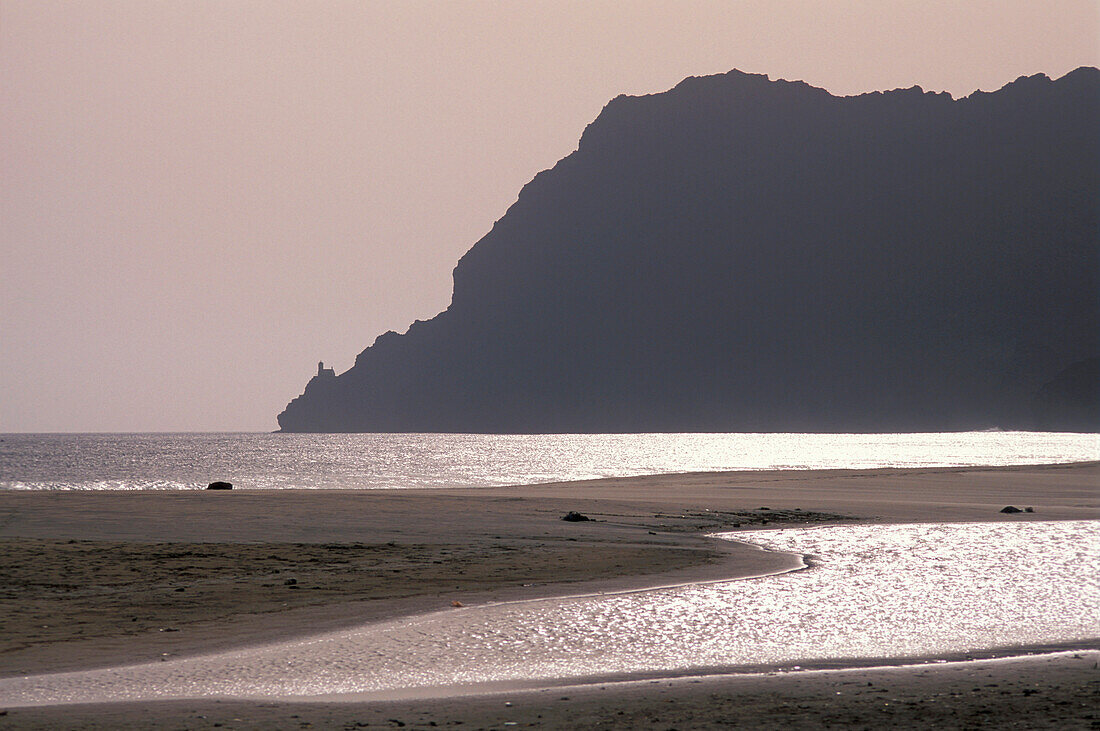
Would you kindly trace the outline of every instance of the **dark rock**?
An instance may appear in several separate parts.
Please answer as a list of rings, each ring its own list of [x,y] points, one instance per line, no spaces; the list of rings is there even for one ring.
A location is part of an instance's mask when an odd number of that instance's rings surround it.
[[[561,518],[561,520],[571,522],[577,522],[590,521],[591,519],[587,516],[575,511],[571,511]]]
[[[232,483],[221,481],[216,481],[209,484],[206,489],[209,490],[231,490],[233,487]]]
[[[1024,511],[1014,506],[1009,505],[1003,508],[998,512],[1011,514],[1014,513],[1020,513],[1024,512]]]
[[[1034,513],[1034,508],[1029,506],[1024,508],[1024,512],[1027,513]]]
[[[343,375],[320,371],[278,417],[282,432],[408,432],[955,431],[990,427],[1096,430],[1100,421],[1100,309],[1094,306],[1100,286],[1100,134],[1100,71],[1083,67],[1055,81],[1040,74],[958,100],[914,89],[841,97],[811,86],[737,72],[686,80],[665,93],[613,99],[582,135],[577,150],[528,182],[504,217],[461,258],[454,270],[453,297],[447,311],[398,333],[382,334]]]
[[[298,583],[296,578],[289,578],[284,581],[284,585],[290,586],[295,585]]]

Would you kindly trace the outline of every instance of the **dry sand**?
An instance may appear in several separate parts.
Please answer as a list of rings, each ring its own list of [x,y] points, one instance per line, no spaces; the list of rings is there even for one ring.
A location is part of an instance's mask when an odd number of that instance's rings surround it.
[[[850,520],[893,522],[1100,519],[1100,463],[1038,467],[789,472],[701,473],[473,490],[76,493],[0,492],[0,676],[94,667],[275,640],[464,603],[612,590],[762,573],[790,567],[797,559],[703,537],[704,531]],[[463,720],[462,728],[503,727],[504,722],[551,727],[702,728],[720,725],[913,725],[923,719],[951,725],[1090,727],[1098,698],[1095,654],[988,666],[996,683],[972,683],[974,663],[909,670],[714,678],[571,689],[563,702],[559,690],[515,695],[508,707],[496,696],[397,703],[303,704],[204,701],[22,709],[0,714],[0,727],[208,727],[354,727],[356,723],[429,727]],[[565,523],[559,518],[571,509],[587,514],[593,522]],[[887,706],[876,685],[887,680],[898,701]],[[1001,514],[1008,504],[1035,508],[1033,513]],[[859,692],[835,695],[844,682]]]

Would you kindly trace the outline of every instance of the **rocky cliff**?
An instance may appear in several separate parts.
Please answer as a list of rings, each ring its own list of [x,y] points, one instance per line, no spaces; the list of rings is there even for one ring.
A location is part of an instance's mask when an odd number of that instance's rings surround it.
[[[1100,414],[1071,401],[1100,392],[1074,365],[1100,355],[1100,71],[1083,67],[1055,81],[1039,74],[959,100],[915,88],[843,98],[806,84],[741,73],[687,79],[666,93],[613,99],[583,133],[576,151],[526,184],[512,208],[457,262],[452,304],[436,317],[381,336],[340,376],[314,379],[278,418],[282,431],[615,432],[654,431],[903,431],[1011,427],[1100,428]]]

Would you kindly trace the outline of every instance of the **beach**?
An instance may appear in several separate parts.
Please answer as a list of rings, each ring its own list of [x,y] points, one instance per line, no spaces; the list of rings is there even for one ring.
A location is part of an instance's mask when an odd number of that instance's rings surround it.
[[[798,558],[705,537],[721,530],[841,523],[1093,520],[1100,518],[1100,463],[1028,467],[739,472],[652,476],[501,488],[371,491],[282,490],[278,491],[0,492],[2,563],[0,677],[139,662],[283,640],[379,620],[486,602],[613,591],[773,573],[800,565]],[[1076,646],[1079,652],[1020,661],[665,680],[519,693],[505,700],[498,696],[364,703],[189,701],[8,709],[0,723],[19,726],[134,727],[162,724],[185,728],[337,726],[445,725],[462,720],[464,728],[518,725],[703,728],[727,722],[763,726],[821,721],[867,726],[940,718],[979,724],[1012,721],[1031,727],[1089,727],[1098,696],[1097,654]],[[593,518],[580,523],[560,520],[570,510]],[[1034,512],[1000,513],[1007,504]],[[898,700],[887,707],[880,686]]]

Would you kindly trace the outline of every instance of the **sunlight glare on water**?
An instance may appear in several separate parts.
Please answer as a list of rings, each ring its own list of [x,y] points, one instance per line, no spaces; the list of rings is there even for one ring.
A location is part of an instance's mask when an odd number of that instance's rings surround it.
[[[14,434],[0,437],[0,489],[57,490],[198,489],[217,479],[230,481],[240,488],[278,489],[285,488],[401,488],[508,485],[663,473],[734,470],[962,466],[1063,463],[1100,459],[1100,435],[1021,432],[967,432],[919,434],[611,434],[563,435],[375,434]]]
[[[1092,639],[1100,633],[1100,524],[1094,521],[841,526],[734,533],[725,537],[810,556],[811,568],[777,576],[615,595],[535,601],[459,609],[373,625],[284,644],[175,661],[103,670],[0,680],[0,705],[208,696],[273,697],[373,694],[383,697],[401,689],[432,688],[507,681],[533,684],[550,679],[804,663],[816,660],[931,656],[998,647],[1036,645]]]

